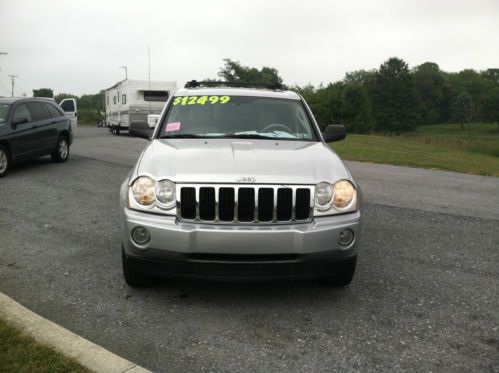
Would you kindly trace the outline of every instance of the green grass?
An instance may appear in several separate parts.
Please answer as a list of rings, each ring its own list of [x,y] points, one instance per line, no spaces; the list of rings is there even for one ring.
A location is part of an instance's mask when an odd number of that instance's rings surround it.
[[[476,124],[467,124],[465,131],[461,131],[458,124],[444,124],[429,126],[420,126],[415,133],[406,134],[399,136],[365,135],[349,134],[344,141],[332,143],[332,148],[344,159],[387,164],[439,169],[484,175],[499,176],[499,132],[496,125]]]
[[[441,145],[461,150],[466,150],[471,152],[499,157],[499,132],[497,124],[471,123],[465,125],[465,129],[461,130],[459,124],[444,124],[419,126],[415,133],[411,133],[403,135],[416,141],[429,144]]]
[[[90,372],[89,370],[81,366],[74,360],[66,357],[62,354],[46,346],[40,344],[30,337],[24,335],[14,328],[8,325],[2,320],[0,320],[0,372],[14,372],[18,373],[45,372],[56,373],[61,372]]]

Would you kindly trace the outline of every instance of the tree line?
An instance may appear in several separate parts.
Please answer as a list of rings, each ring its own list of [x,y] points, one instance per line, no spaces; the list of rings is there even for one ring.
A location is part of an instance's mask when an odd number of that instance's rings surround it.
[[[466,69],[456,73],[442,71],[435,62],[427,62],[410,69],[408,64],[400,58],[393,57],[382,63],[378,69],[370,70],[360,70],[347,73],[343,80],[333,83],[316,87],[310,85],[289,87],[303,96],[310,106],[321,128],[334,123],[344,124],[349,132],[360,133],[381,132],[400,133],[414,130],[417,125],[453,122],[461,123],[462,129],[467,122],[497,122],[499,127],[499,69],[489,69],[479,72],[472,69]],[[222,80],[233,82],[255,82],[265,84],[279,84],[283,82],[276,69],[265,67],[259,70],[251,67],[242,66],[238,61],[226,59],[218,74]]]
[[[341,81],[315,87],[310,84],[303,86],[296,85],[289,88],[303,96],[310,106],[321,128],[334,123],[344,124],[349,132],[356,133],[387,132],[397,134],[414,130],[417,125],[456,122],[463,128],[466,123],[479,122],[497,123],[499,128],[499,68],[492,68],[482,71],[467,69],[457,72],[444,72],[435,62],[427,62],[412,68],[403,60],[395,56],[382,63],[378,69],[368,70],[360,70],[347,73]],[[270,67],[257,68],[245,66],[238,61],[224,58],[224,64],[218,71],[218,81],[265,84],[278,86],[284,84],[277,69]],[[104,91],[94,94],[86,94],[79,97],[64,92],[54,96],[51,89],[44,88],[37,90],[33,90],[34,96],[52,97],[58,102],[65,98],[77,98],[80,119],[91,122],[103,119],[104,107]],[[205,79],[213,82],[217,79]]]

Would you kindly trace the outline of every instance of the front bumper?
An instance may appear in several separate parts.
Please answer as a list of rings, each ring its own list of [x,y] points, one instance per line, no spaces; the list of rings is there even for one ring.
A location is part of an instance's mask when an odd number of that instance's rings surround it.
[[[332,267],[356,255],[361,233],[361,215],[359,211],[348,214],[316,218],[310,223],[284,225],[266,224],[221,224],[223,225],[188,223],[179,221],[173,216],[158,215],[121,208],[123,250],[126,256],[142,271],[155,275],[163,276],[231,278],[259,278],[316,277],[331,274]],[[139,226],[147,229],[152,237],[146,245],[136,245],[131,237],[132,230]],[[343,247],[338,244],[339,232],[349,228],[354,234],[354,241],[348,247]]]

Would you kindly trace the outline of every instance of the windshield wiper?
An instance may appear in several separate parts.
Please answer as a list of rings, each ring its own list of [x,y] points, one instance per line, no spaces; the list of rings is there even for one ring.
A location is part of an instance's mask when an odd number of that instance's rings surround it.
[[[252,134],[247,133],[249,134],[239,133],[241,134],[227,134],[219,137],[226,138],[234,138],[253,139],[270,139],[272,140],[279,139],[278,137],[274,136],[269,136],[251,133]]]
[[[291,138],[274,136],[270,136],[253,133],[236,133],[232,134],[218,135],[198,134],[200,135],[194,134],[178,134],[166,136],[165,135],[160,137],[161,139],[182,138],[200,138],[211,139],[230,138],[253,139],[265,139],[276,140],[276,139],[280,140],[293,139]]]
[[[203,138],[207,137],[205,135],[187,134],[176,134],[167,136],[164,135],[160,137],[161,139],[178,138]]]

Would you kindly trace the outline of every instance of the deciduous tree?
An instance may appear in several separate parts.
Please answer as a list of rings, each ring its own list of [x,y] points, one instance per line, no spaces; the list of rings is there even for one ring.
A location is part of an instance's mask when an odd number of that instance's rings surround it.
[[[33,97],[42,97],[53,98],[53,90],[49,88],[41,88],[39,89],[33,89]]]
[[[464,130],[464,124],[471,122],[472,112],[472,96],[465,91],[459,94],[456,99],[453,108],[453,117],[461,126],[461,130]]]
[[[224,60],[224,66],[220,68],[218,75],[220,77],[227,82],[255,83],[273,85],[280,85],[284,82],[279,75],[277,69],[269,67],[263,67],[259,70],[253,67],[244,66],[238,61],[234,61],[228,58]]]

